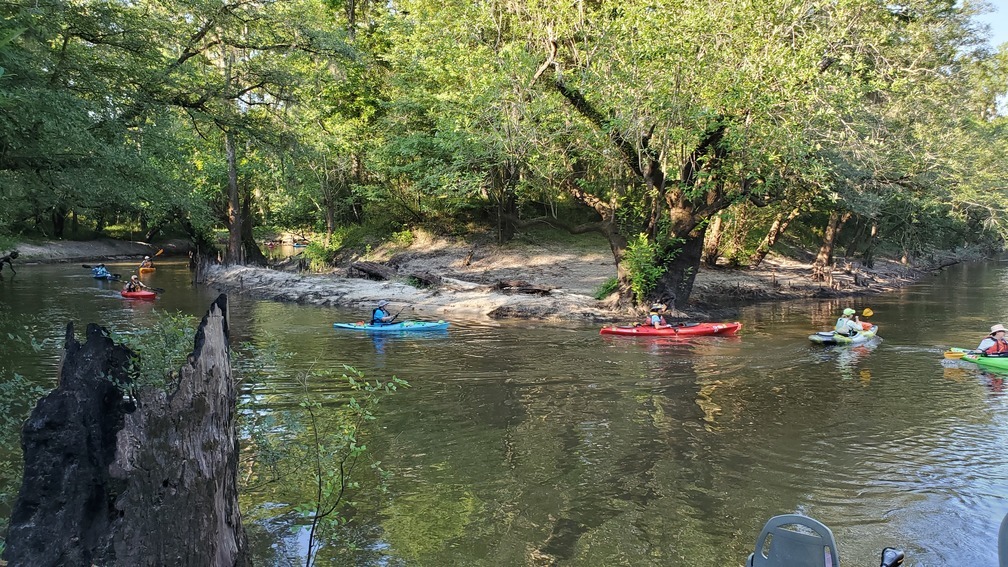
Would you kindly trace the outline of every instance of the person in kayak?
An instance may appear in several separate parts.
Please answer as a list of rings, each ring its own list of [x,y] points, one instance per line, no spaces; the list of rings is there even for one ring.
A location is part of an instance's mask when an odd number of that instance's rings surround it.
[[[662,303],[655,303],[651,305],[649,313],[648,324],[656,328],[660,328],[668,326],[663,314],[668,307]]]
[[[139,268],[153,268],[153,263],[150,256],[144,256],[144,258],[140,264]]]
[[[124,291],[129,292],[133,292],[140,291],[144,289],[149,289],[149,287],[140,280],[135,273],[126,283],[124,287]]]
[[[95,278],[107,278],[112,276],[103,263],[92,268],[93,276]]]
[[[986,356],[1008,356],[1008,340],[1005,339],[1006,328],[1001,323],[991,326],[989,335],[983,339],[975,351]]]
[[[388,301],[383,299],[377,303],[377,307],[373,310],[371,324],[373,325],[390,324],[395,317],[386,310],[389,303]]]
[[[854,319],[856,312],[853,308],[849,308],[844,309],[841,317],[837,320],[834,331],[837,334],[845,336],[854,336],[863,329],[860,323]]]

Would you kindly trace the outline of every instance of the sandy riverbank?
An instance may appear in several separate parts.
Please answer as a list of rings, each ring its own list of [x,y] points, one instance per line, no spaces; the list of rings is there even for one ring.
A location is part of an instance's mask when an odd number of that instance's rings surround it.
[[[411,317],[448,318],[452,316],[605,322],[629,320],[639,314],[613,310],[607,302],[593,299],[594,293],[616,273],[609,247],[602,238],[566,243],[519,241],[502,246],[461,242],[422,236],[407,248],[389,247],[376,250],[366,259],[395,269],[397,277],[390,281],[375,281],[351,276],[348,266],[325,274],[302,274],[247,267],[214,267],[207,275],[207,283],[224,290],[262,298],[319,305],[355,307],[366,313],[379,299],[390,299],[394,311],[403,308]],[[820,297],[845,297],[883,293],[908,285],[930,272],[879,259],[871,270],[853,264],[835,270],[829,282],[813,281],[811,265],[779,256],[771,256],[757,269],[702,269],[698,274],[691,302],[672,316],[697,319],[729,319],[736,316],[738,306],[744,302]],[[551,290],[543,295],[499,290],[497,283],[519,280],[533,287]],[[409,274],[437,274],[443,280],[433,288],[419,288],[407,283]]]
[[[402,309],[410,317],[447,318],[454,316],[603,322],[627,320],[637,314],[612,309],[609,304],[592,296],[615,272],[611,254],[602,238],[586,238],[571,242],[520,240],[502,246],[419,235],[409,247],[388,245],[371,252],[366,259],[395,269],[398,276],[389,281],[377,281],[351,276],[347,266],[322,274],[299,273],[252,267],[212,267],[205,275],[205,282],[223,291],[267,299],[316,305],[353,307],[366,313],[380,298],[392,301],[394,310]],[[832,282],[813,281],[810,264],[772,254],[758,269],[703,268],[698,274],[690,304],[673,315],[692,318],[731,319],[740,303],[819,297],[845,297],[885,293],[909,284],[930,273],[931,268],[915,268],[881,259],[870,269],[851,263],[833,271]],[[166,257],[186,253],[185,243],[156,244],[101,239],[81,242],[63,241],[39,244],[19,244],[18,264],[135,259],[164,249]],[[442,278],[439,285],[425,289],[408,284],[408,274],[434,274]],[[501,281],[520,281],[549,292],[538,294],[497,289]]]

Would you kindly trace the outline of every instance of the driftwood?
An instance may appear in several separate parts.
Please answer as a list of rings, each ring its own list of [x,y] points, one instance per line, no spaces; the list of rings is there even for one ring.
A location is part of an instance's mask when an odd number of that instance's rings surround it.
[[[21,431],[26,464],[23,482],[12,516],[4,557],[12,565],[82,565],[135,566],[176,565],[243,566],[251,564],[237,503],[237,436],[235,426],[235,390],[230,371],[226,295],[215,299],[198,330],[193,351],[179,372],[177,388],[172,394],[150,386],[135,391],[135,403],[127,400],[117,384],[128,384],[127,370],[132,352],[112,342],[105,330],[93,324],[87,327],[87,341],[83,346],[74,339],[72,325],[68,325],[58,387],[39,402]]]
[[[368,277],[379,280],[389,280],[395,278],[397,273],[394,269],[384,265],[372,262],[351,262],[350,271],[351,276],[356,271],[361,273]]]
[[[410,273],[408,276],[409,279],[414,281],[422,287],[432,288],[433,287],[439,287],[443,279],[441,276],[427,272],[417,272],[415,273]]]
[[[535,286],[524,280],[501,280],[491,286],[491,289],[505,293],[521,293],[539,295],[547,295],[555,288],[551,287],[545,287]]]

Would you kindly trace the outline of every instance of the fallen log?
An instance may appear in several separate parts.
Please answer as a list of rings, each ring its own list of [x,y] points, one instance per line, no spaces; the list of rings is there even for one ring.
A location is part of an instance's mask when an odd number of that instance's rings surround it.
[[[523,280],[500,280],[492,285],[490,289],[502,292],[507,294],[520,293],[538,295],[546,295],[550,294],[554,287],[547,287],[535,286],[528,282]]]
[[[373,262],[362,261],[351,263],[349,273],[351,277],[355,275],[354,272],[359,272],[370,278],[380,280],[390,280],[397,276],[396,270],[387,266]]]

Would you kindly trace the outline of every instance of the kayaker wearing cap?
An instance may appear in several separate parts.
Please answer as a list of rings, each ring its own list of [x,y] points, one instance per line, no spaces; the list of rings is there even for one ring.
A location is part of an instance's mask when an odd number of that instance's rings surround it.
[[[995,324],[990,329],[989,335],[981,341],[976,350],[981,353],[987,356],[1008,356],[1008,340],[1005,339],[1006,328],[1001,324]]]
[[[142,289],[146,289],[149,287],[139,280],[138,276],[134,274],[125,284],[124,291],[129,292],[134,292],[139,291]]]
[[[396,317],[389,313],[386,309],[389,303],[388,301],[383,299],[383,300],[378,301],[377,306],[373,311],[371,323],[373,325],[388,324]]]
[[[149,256],[144,256],[144,258],[140,264],[141,269],[142,268],[149,268],[153,267],[153,264],[150,256],[148,255]]]
[[[846,336],[853,336],[862,330],[859,322],[855,321],[853,317],[856,313],[855,309],[847,307],[843,310],[843,314],[837,321],[835,327],[835,333]]]
[[[664,303],[655,303],[651,305],[649,313],[649,325],[659,328],[668,326],[663,314],[667,308],[667,307]]]

